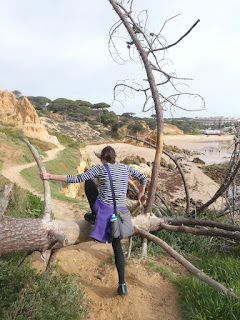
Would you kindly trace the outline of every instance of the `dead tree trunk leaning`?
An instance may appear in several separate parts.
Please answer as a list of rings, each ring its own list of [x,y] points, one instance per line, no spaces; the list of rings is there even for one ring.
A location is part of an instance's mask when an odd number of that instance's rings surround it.
[[[152,172],[152,176],[149,188],[148,197],[144,211],[146,215],[151,212],[153,203],[155,199],[155,195],[157,184],[159,172],[162,151],[163,143],[163,113],[158,92],[152,70],[151,64],[148,58],[147,52],[143,48],[133,28],[127,19],[128,15],[130,18],[130,13],[125,10],[121,11],[119,4],[113,0],[109,0],[118,15],[122,21],[129,34],[137,49],[140,55],[144,65],[151,90],[155,108],[156,113],[157,125],[157,140],[155,158],[153,163]],[[147,255],[147,240],[143,238],[142,241],[142,255],[145,256]],[[133,24],[137,29],[139,28],[137,24]]]
[[[143,47],[140,41],[137,36],[137,32],[142,32],[138,24],[134,22],[131,16],[131,12],[129,12],[125,9],[117,2],[114,0],[109,0],[115,11],[118,15],[123,23],[128,32],[140,55],[146,72],[152,95],[154,101],[154,105],[156,113],[157,125],[157,137],[155,158],[153,164],[152,172],[152,176],[149,188],[149,194],[145,208],[145,213],[150,213],[152,210],[152,206],[155,198],[155,194],[156,190],[161,158],[163,143],[163,113],[160,101],[158,90],[156,85],[152,67],[151,63],[149,60],[147,51]],[[128,17],[132,24],[132,26],[128,20]]]

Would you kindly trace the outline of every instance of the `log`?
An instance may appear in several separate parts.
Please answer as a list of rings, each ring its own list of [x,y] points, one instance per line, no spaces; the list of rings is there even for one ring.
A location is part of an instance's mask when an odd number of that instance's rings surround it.
[[[45,251],[53,248],[73,245],[82,242],[90,241],[92,240],[89,236],[92,228],[91,224],[84,220],[74,221],[76,220],[56,220],[34,219],[8,217],[4,217],[0,222],[0,254],[17,252],[40,251]]]

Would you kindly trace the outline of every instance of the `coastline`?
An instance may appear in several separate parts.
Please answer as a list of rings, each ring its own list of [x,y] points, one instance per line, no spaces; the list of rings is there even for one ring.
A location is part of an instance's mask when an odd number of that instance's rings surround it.
[[[214,135],[164,135],[164,143],[167,145],[175,145],[180,148],[183,149],[187,149],[191,150],[191,149],[204,147],[207,144],[219,143],[220,142],[225,142],[225,143],[233,141],[234,135],[220,135],[222,136]]]

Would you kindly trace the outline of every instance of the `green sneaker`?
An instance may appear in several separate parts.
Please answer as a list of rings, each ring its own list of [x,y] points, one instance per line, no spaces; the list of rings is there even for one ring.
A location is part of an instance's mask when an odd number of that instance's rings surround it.
[[[118,294],[121,296],[127,296],[128,294],[126,284],[120,284],[117,290]]]

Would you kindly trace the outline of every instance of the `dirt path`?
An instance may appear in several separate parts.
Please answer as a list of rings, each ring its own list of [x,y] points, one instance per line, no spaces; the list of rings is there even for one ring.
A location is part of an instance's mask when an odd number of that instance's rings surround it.
[[[149,268],[146,267],[146,261],[141,259],[133,259],[126,262],[126,279],[129,295],[123,298],[117,295],[116,291],[118,280],[115,265],[108,262],[110,256],[113,254],[111,245],[101,244],[93,242],[87,242],[76,246],[63,249],[59,252],[57,257],[60,266],[59,271],[64,274],[71,273],[78,273],[80,278],[79,283],[84,286],[87,298],[91,300],[91,306],[90,319],[107,320],[123,319],[126,320],[182,320],[177,307],[177,293],[173,286],[167,278],[159,273],[149,273]],[[56,199],[52,199],[52,209],[57,219],[79,219],[84,216],[77,204],[61,201]],[[35,191],[25,180],[19,173],[24,169],[32,166],[36,163],[30,163],[27,164],[2,168],[2,175],[22,187],[43,198],[43,195]],[[175,274],[181,274],[182,268],[174,260],[166,256],[156,263],[173,268]],[[32,266],[40,271],[44,268],[39,253],[35,252],[33,255]],[[54,159],[59,151],[63,150],[63,145],[53,150],[47,152],[47,157],[44,161],[48,161]]]
[[[34,189],[32,187],[21,175],[20,172],[25,169],[36,165],[36,161],[29,163],[21,165],[6,167],[3,166],[2,171],[2,175],[7,178],[14,183],[25,189],[29,190],[29,191],[43,199],[43,195]],[[78,205],[74,203],[69,204],[68,202],[55,199],[51,199],[51,207],[54,214],[56,218],[66,220],[80,218],[78,210]],[[60,146],[54,149],[50,150],[46,152],[47,156],[43,160],[43,162],[48,161],[55,159],[58,153],[64,149],[64,146],[60,145]]]
[[[182,320],[178,310],[177,295],[176,290],[167,278],[159,273],[151,273],[146,266],[146,260],[138,259],[132,259],[127,261],[125,269],[126,280],[129,294],[123,298],[117,295],[116,291],[118,283],[117,272],[114,264],[107,262],[112,254],[112,250],[111,245],[101,244],[93,242],[87,242],[70,248],[62,249],[57,256],[60,266],[59,271],[64,274],[71,273],[79,274],[80,279],[79,284],[84,286],[84,290],[87,298],[91,300],[91,308],[90,319],[95,320],[113,320],[117,319],[126,320]],[[182,267],[170,257],[164,256],[156,263],[166,267],[172,267],[176,276],[182,273]],[[34,253],[32,265],[40,271],[43,267],[39,253]]]

